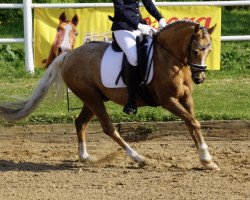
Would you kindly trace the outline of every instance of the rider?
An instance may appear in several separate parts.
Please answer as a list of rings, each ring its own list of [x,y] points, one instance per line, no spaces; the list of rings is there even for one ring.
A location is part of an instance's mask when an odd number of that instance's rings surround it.
[[[124,106],[123,111],[128,114],[136,114],[137,110],[136,99],[136,86],[137,88],[136,82],[137,77],[136,72],[138,63],[137,56],[136,37],[142,34],[145,35],[149,35],[152,29],[152,27],[146,24],[142,18],[139,9],[139,0],[112,0],[114,5],[114,18],[112,19],[113,23],[111,29],[118,44],[125,54],[127,58],[128,62],[127,73],[127,83],[128,97],[127,104]],[[143,4],[149,13],[156,19],[157,19],[161,28],[165,26],[166,22],[155,6],[152,0],[142,0]]]

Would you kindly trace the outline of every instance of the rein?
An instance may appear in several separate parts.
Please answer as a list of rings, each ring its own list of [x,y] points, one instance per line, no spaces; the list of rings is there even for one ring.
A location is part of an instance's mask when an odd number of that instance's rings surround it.
[[[203,51],[207,49],[211,46],[211,43],[208,44],[203,46],[199,42],[195,40],[194,36],[192,36],[187,49],[186,52],[187,58],[187,62],[184,61],[177,56],[168,48],[163,45],[157,41],[156,36],[154,39],[153,37],[153,42],[160,46],[160,47],[166,51],[172,56],[175,58],[184,65],[187,66],[189,66],[192,71],[206,71],[207,65],[201,65],[193,63],[190,61],[192,60],[191,57],[192,46],[193,42],[196,44],[199,50],[199,51]]]
[[[164,46],[160,43],[159,43],[156,38],[157,37],[153,38],[153,42],[158,45],[163,49],[168,52],[168,53],[174,57],[180,62],[184,65],[187,65],[187,63],[174,54],[171,50]]]

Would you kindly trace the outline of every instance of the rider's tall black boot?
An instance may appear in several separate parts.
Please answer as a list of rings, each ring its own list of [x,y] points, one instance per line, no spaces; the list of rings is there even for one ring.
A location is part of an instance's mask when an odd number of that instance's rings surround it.
[[[124,106],[123,111],[124,112],[127,114],[132,115],[130,114],[135,114],[137,113],[136,96],[136,91],[138,83],[137,66],[133,66],[129,64],[128,65],[126,69],[126,78],[128,94],[128,100],[126,105]]]

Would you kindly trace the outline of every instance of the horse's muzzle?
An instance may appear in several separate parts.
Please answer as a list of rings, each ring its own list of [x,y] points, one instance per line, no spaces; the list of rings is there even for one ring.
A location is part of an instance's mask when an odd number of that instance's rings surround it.
[[[72,50],[73,49],[68,48],[64,48],[60,47],[58,49],[58,55],[60,55],[60,54],[68,52]]]
[[[199,84],[203,83],[205,79],[202,79],[202,80],[198,78],[194,78],[193,80],[195,84]]]
[[[205,72],[201,71],[199,72],[193,72],[192,77],[192,79],[195,84],[199,84],[203,83],[206,78],[206,76]]]

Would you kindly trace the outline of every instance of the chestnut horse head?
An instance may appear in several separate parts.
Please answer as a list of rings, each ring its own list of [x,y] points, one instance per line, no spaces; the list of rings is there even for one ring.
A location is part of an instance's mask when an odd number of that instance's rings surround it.
[[[45,64],[45,68],[49,68],[48,67],[56,57],[62,53],[67,52],[73,49],[75,44],[76,37],[78,33],[77,32],[76,27],[78,23],[79,19],[77,15],[74,16],[71,21],[66,18],[65,12],[63,12],[59,17],[59,24],[57,27],[57,31],[55,39],[52,45],[48,59],[47,59],[42,62],[47,64]]]
[[[205,72],[207,67],[206,62],[207,57],[212,50],[211,37],[210,37],[216,26],[209,29],[207,29],[191,21],[184,20],[180,20],[167,26],[162,30],[156,34],[155,39],[156,44],[160,46],[166,53],[178,62],[179,60],[179,66],[188,67],[192,74],[192,79],[195,84],[199,84],[203,82],[206,77]],[[194,28],[190,29],[189,26],[182,26],[185,24],[193,24]],[[182,48],[179,47],[182,45]]]
[[[206,68],[205,61],[211,49],[211,34],[215,28],[205,29],[195,22],[189,21],[177,21],[167,26],[154,36],[154,54],[153,58],[154,66],[154,74],[151,82],[146,85],[149,93],[157,104],[184,120],[197,149],[200,161],[206,169],[219,170],[219,168],[213,161],[201,131],[201,126],[194,114],[194,103],[192,95],[192,82],[200,83],[204,81]],[[91,161],[91,158],[86,149],[86,128],[95,115],[100,122],[104,132],[120,145],[127,153],[130,158],[141,166],[146,164],[146,159],[135,151],[130,145],[123,140],[112,123],[104,104],[105,101],[110,100],[121,105],[125,105],[127,101],[128,96],[126,88],[107,88],[102,83],[100,73],[100,67],[104,53],[111,44],[103,42],[90,42],[65,54],[58,56],[48,69],[34,93],[32,97],[27,101],[5,105],[0,105],[0,115],[9,120],[18,120],[30,114],[39,104],[51,85],[57,80],[57,76],[61,76],[63,80],[73,93],[81,99],[84,103],[82,110],[75,122],[79,148],[79,157],[81,161]],[[145,102],[137,95],[136,100],[138,106],[146,106]]]

